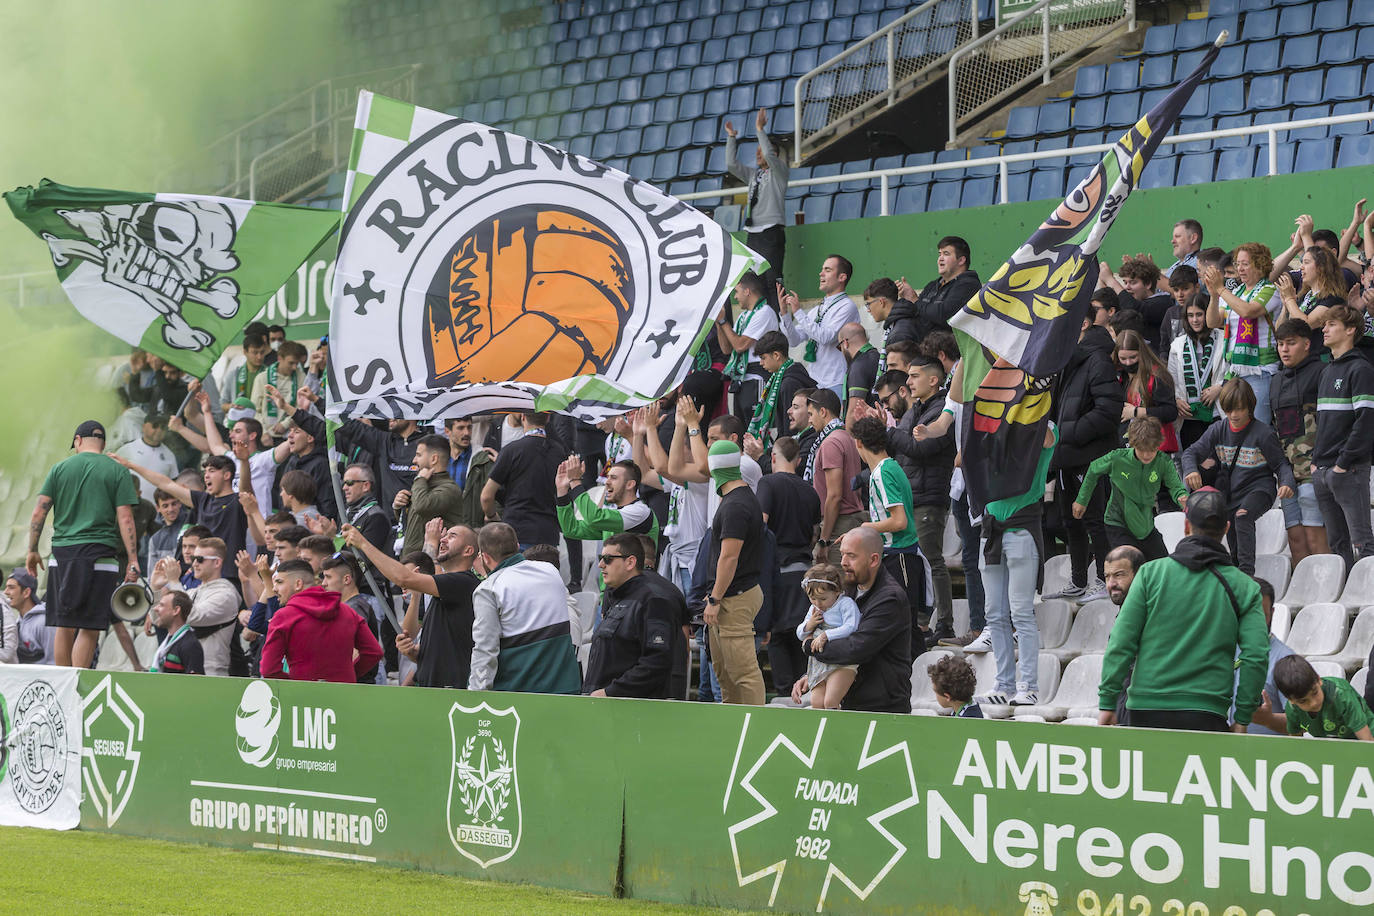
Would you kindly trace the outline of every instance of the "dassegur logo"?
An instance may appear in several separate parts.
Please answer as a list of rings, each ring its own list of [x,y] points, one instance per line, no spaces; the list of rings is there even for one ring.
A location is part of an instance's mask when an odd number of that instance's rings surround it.
[[[28,684],[15,703],[12,724],[13,739],[16,748],[10,772],[10,782],[16,798],[21,807],[33,814],[39,814],[49,809],[61,794],[65,782],[69,748],[66,718],[55,690],[45,681],[38,680]]]
[[[281,722],[280,704],[269,684],[261,680],[248,683],[236,712],[237,749],[242,761],[256,767],[264,768],[270,765],[276,757],[278,746],[278,733]]]
[[[85,740],[82,752],[83,763],[82,772],[86,795],[96,815],[110,828],[116,823],[131,798],[139,771],[144,730],[144,716],[141,709],[120,685],[109,674],[83,698],[83,729]]]
[[[450,840],[458,852],[484,869],[510,858],[518,850],[522,831],[522,817],[517,762],[520,717],[514,707],[496,710],[484,701],[471,709],[454,702],[449,714],[453,755],[447,811]]]

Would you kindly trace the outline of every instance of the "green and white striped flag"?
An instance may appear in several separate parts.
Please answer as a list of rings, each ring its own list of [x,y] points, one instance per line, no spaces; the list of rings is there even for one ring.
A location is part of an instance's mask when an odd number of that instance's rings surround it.
[[[465,413],[532,408],[561,411],[591,420],[649,402],[678,385],[692,367],[692,355],[744,270],[763,270],[766,263],[706,216],[650,185],[593,161],[484,125],[362,91],[359,98],[331,310],[330,414],[341,417],[398,417],[429,420]]]
[[[338,212],[215,197],[140,193],[64,186],[44,179],[37,188],[23,187],[4,195],[15,217],[47,243],[61,283],[75,307],[86,318],[131,345],[140,347],[199,378],[207,375],[216,359],[313,250],[338,227]]]

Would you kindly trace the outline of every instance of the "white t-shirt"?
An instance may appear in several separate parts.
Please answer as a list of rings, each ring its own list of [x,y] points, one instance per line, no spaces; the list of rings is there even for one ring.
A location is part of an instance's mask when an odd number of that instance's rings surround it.
[[[753,312],[741,333],[745,337],[751,338],[756,342],[767,332],[781,329],[777,313],[765,303],[761,303]],[[750,372],[746,375],[747,379],[763,380],[765,376],[758,372]],[[751,352],[750,364],[754,363]]]
[[[277,465],[273,449],[266,449],[249,457],[249,465],[253,492],[258,501],[260,510],[265,517],[271,514],[275,503],[273,491],[273,485]],[[231,451],[228,456],[235,461],[235,475],[233,481],[233,488],[236,492],[240,491],[238,464]]]
[[[175,478],[179,472],[175,456],[165,445],[149,446],[141,436],[119,448],[116,454],[142,467],[159,472],[171,478]],[[141,498],[152,502],[156,488],[154,484],[140,477],[138,481]]]
[[[670,564],[672,568],[693,570],[700,542],[707,530],[707,512],[708,494],[712,485],[708,483],[688,483],[680,485],[664,480],[669,499],[669,521],[662,531],[671,543]]]

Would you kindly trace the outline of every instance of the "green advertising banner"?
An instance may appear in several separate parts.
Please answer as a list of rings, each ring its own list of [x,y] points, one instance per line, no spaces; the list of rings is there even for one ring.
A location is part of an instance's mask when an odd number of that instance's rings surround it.
[[[287,331],[287,339],[296,340],[318,339],[328,333],[330,317],[329,305],[332,287],[338,241],[336,232],[325,240],[296,271],[293,277],[268,300],[258,319],[268,325],[280,325]]]
[[[1097,916],[1285,916],[1353,913],[1374,905],[1374,786],[1367,749],[1357,743],[657,702],[82,672],[85,736],[84,828],[413,866],[480,877],[660,900],[799,912],[1054,914]]]

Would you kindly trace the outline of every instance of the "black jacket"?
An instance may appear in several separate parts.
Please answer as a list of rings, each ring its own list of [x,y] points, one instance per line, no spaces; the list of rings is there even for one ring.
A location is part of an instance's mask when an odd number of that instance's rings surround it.
[[[843,701],[842,709],[875,712],[911,713],[912,666],[911,649],[911,610],[904,589],[883,567],[879,567],[873,586],[866,594],[855,599],[860,609],[860,622],[851,636],[827,644],[814,656],[827,664],[859,665],[855,681]]]
[[[888,344],[903,340],[919,341],[920,336],[914,303],[904,299],[899,299],[894,304],[888,316],[884,321],[885,341]]]
[[[666,699],[669,695],[675,633],[681,641],[681,630],[677,609],[640,574],[607,593],[605,600],[606,608],[593,636],[583,688],[585,694],[604,688],[608,696]]]
[[[391,431],[381,430],[364,421],[350,420],[342,425],[338,434],[341,438],[346,437],[348,442],[369,452],[374,456],[372,465],[376,482],[378,501],[389,515],[396,495],[401,490],[411,488],[414,477],[414,454],[419,440],[430,433],[428,429],[418,425],[410,435],[404,438]]]
[[[1104,327],[1094,325],[1089,327],[1083,334],[1078,344],[1078,348],[1099,353],[1111,362],[1114,346],[1114,341],[1108,330]]]
[[[913,506],[948,506],[952,473],[957,450],[956,431],[953,426],[941,437],[919,441],[913,439],[912,430],[919,424],[929,425],[939,418],[944,406],[943,402],[937,395],[925,403],[917,402],[908,409],[895,428],[887,430],[888,450],[906,474],[912,488]]]
[[[1325,366],[1320,381],[1316,437],[1312,457],[1313,467],[1327,468],[1339,465],[1344,470],[1371,463],[1371,447],[1374,443],[1374,409],[1366,406],[1374,395],[1374,367],[1360,353],[1356,347]]]
[[[893,321],[893,317],[901,310],[899,321],[906,318],[906,313],[911,312],[910,324],[902,323],[902,328],[911,327],[912,333],[898,336],[889,333],[888,344],[901,339],[911,339],[920,342],[932,330],[949,330],[949,321],[981,287],[982,283],[977,273],[970,268],[944,284],[937,278],[926,285],[914,303],[899,299],[885,324]]]
[[[1060,373],[1054,397],[1058,412],[1060,440],[1052,461],[1052,469],[1085,467],[1097,458],[1118,446],[1117,431],[1124,399],[1124,391],[1118,382],[1110,359],[1103,356],[1095,340],[1089,342],[1091,328]]]
[[[785,370],[779,385],[778,401],[774,412],[773,421],[779,437],[792,435],[788,410],[797,392],[809,388],[815,388],[816,384],[807,371],[803,363],[795,362]]]
[[[1138,300],[1124,291],[1118,295],[1118,308],[1133,308],[1140,312],[1143,322],[1146,341],[1156,354],[1168,359],[1168,348],[1161,350],[1161,327],[1170,308],[1176,306],[1176,302],[1171,294],[1164,292],[1158,292],[1143,300]]]

